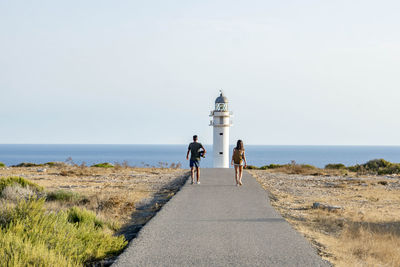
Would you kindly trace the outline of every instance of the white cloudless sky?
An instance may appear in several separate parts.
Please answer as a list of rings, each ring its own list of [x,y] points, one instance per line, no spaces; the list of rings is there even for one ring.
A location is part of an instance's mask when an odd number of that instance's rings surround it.
[[[231,141],[241,138],[248,144],[307,145],[400,145],[400,124],[398,120],[400,112],[400,1],[260,1],[61,1],[45,0],[35,1],[1,0],[0,6],[0,143],[63,143],[178,144],[190,142],[192,134],[198,134],[202,143],[212,143],[212,131],[208,116],[220,88],[224,90],[234,114]]]

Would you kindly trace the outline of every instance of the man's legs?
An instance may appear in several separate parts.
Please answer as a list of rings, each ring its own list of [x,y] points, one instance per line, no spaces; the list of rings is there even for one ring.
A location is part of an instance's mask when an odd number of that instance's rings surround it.
[[[194,167],[191,167],[191,181],[193,185],[194,182]]]
[[[199,182],[200,176],[200,168],[198,167],[196,167],[196,170],[197,182]]]

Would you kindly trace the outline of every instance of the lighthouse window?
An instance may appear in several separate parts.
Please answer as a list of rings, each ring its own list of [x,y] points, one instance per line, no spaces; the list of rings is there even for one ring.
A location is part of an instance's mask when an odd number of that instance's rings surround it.
[[[221,135],[223,135],[223,133],[218,134]]]
[[[220,155],[224,154],[222,153],[224,152],[219,152]]]

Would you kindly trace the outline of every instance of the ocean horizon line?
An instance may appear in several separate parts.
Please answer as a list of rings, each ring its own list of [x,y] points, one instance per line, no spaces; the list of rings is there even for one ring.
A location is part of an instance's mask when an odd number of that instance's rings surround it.
[[[379,144],[375,144],[371,145],[371,144],[366,145],[362,144],[305,144],[246,144],[246,146],[278,146],[282,147],[282,146],[305,147],[400,147],[400,144],[390,145],[385,144],[381,145]],[[148,146],[169,146],[182,145],[186,145],[190,142],[186,143],[168,144],[157,143],[151,144],[120,143],[0,143],[0,145],[107,145],[125,145]],[[207,146],[211,146],[214,144],[202,143]],[[230,146],[236,143],[231,143]]]

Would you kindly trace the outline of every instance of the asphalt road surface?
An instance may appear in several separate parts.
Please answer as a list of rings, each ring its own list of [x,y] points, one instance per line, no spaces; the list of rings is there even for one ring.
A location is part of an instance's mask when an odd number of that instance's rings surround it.
[[[159,211],[157,215],[144,226],[137,237],[130,243],[128,247],[118,258],[113,266],[330,266],[327,262],[323,261],[307,240],[294,230],[271,206],[266,192],[251,175],[245,172],[243,179],[243,186],[239,187],[235,186],[233,169],[201,169],[201,184],[190,185],[190,179],[174,197]]]

